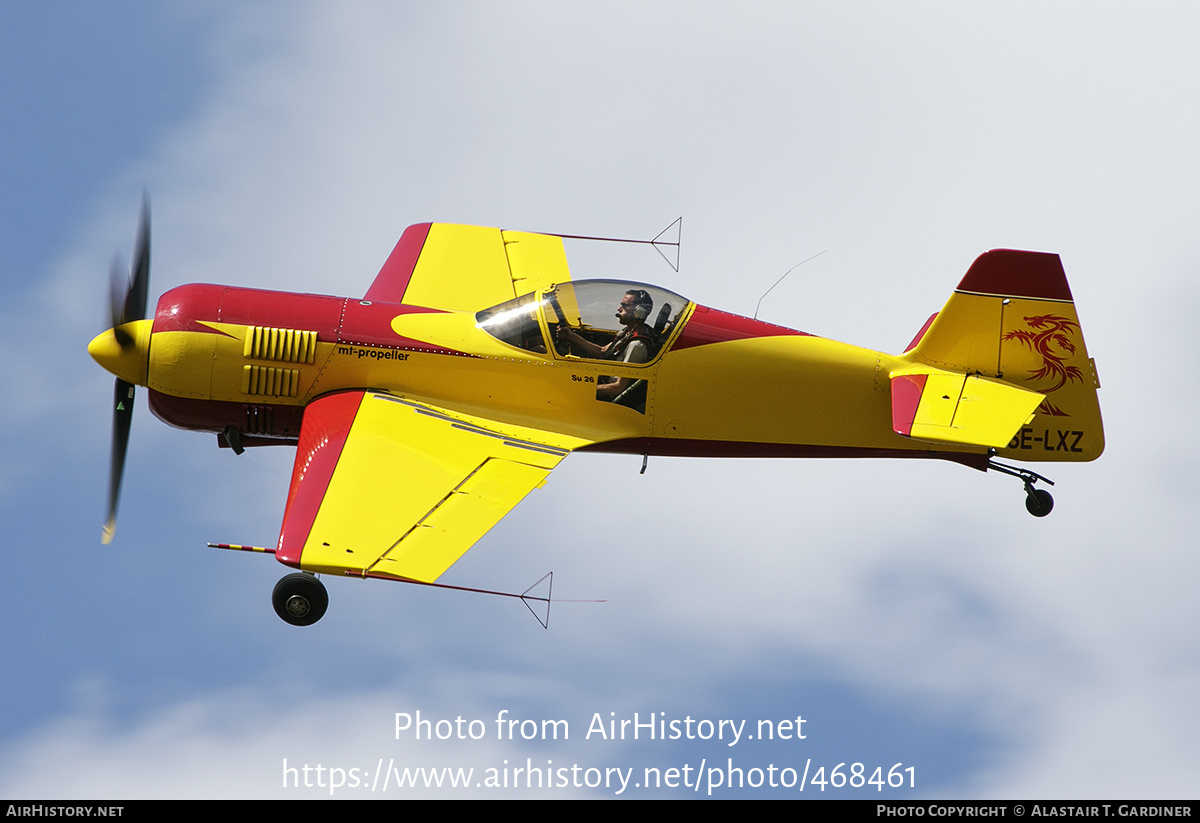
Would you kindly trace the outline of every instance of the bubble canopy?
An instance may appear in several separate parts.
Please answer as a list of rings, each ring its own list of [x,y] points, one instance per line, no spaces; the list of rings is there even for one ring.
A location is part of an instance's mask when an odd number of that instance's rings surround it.
[[[555,334],[549,327],[564,326],[600,346],[611,340],[622,330],[617,311],[623,300],[633,304],[637,321],[644,323],[662,347],[689,304],[688,299],[668,290],[636,282],[613,280],[582,280],[558,285],[540,294],[528,294],[478,312],[476,318],[478,327],[505,343],[535,353],[554,351]],[[548,336],[544,335],[539,317],[544,317]],[[566,353],[560,347],[558,354],[563,357]]]

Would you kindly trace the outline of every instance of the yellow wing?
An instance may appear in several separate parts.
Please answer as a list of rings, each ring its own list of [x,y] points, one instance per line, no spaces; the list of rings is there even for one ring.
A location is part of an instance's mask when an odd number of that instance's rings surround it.
[[[562,240],[557,236],[462,225],[434,223],[414,225],[407,229],[365,295],[365,299],[408,304],[454,311],[476,311],[555,284],[570,281],[570,275]]]
[[[313,572],[383,575],[432,583],[546,477],[570,451],[588,441],[465,415],[381,393],[359,391],[330,395],[313,402],[306,410],[277,555],[282,562]]]

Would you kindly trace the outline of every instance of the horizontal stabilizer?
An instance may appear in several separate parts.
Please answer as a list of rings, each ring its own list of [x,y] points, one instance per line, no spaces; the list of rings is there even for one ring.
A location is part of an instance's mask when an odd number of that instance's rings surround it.
[[[1005,447],[1017,431],[1028,422],[1044,395],[1019,388],[1010,384],[973,375],[936,370],[891,375],[891,390],[893,429],[897,433],[917,440],[999,448]]]

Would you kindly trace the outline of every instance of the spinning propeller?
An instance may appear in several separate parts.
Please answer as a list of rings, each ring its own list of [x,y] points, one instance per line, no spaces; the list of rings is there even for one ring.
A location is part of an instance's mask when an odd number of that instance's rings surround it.
[[[129,278],[124,277],[118,260],[114,260],[110,273],[110,307],[112,327],[98,336],[89,344],[88,351],[98,363],[115,375],[113,431],[107,516],[102,533],[102,544],[109,544],[114,536],[117,507],[128,443],[134,403],[135,384],[146,385],[150,336],[153,321],[146,319],[150,255],[149,229],[150,224],[148,199],[144,198]]]

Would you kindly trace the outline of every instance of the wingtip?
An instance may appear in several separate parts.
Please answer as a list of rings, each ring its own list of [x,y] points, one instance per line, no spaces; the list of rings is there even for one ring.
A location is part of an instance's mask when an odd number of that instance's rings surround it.
[[[115,522],[111,520],[102,526],[102,545],[110,545],[115,534]]]

